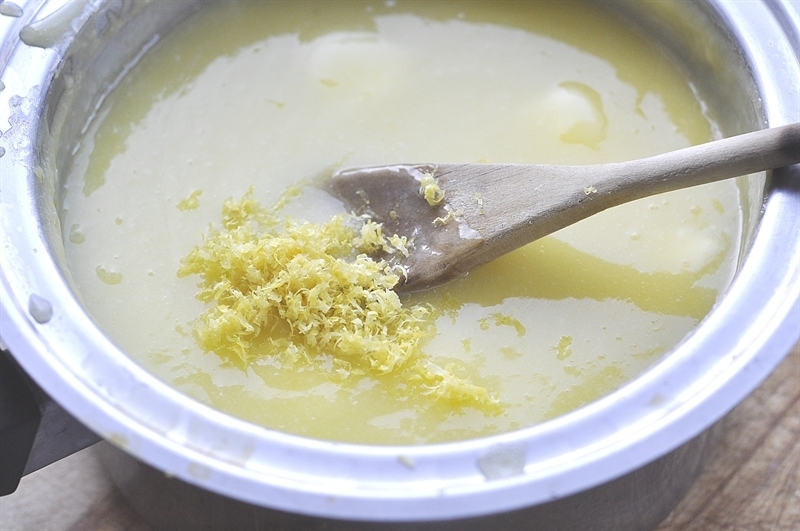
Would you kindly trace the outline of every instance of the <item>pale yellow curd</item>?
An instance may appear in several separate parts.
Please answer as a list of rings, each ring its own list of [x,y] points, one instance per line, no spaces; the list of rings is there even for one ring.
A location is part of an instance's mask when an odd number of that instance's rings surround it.
[[[222,205],[250,197],[282,222],[324,224],[344,213],[340,204],[309,182],[333,168],[415,162],[512,162],[583,164],[634,159],[711,140],[719,134],[690,83],[655,47],[597,7],[576,2],[508,2],[297,1],[225,3],[202,11],[164,37],[109,95],[87,133],[65,184],[62,218],[67,256],[73,280],[89,313],[116,344],[155,376],[210,406],[268,428],[321,439],[377,444],[415,444],[472,438],[529,426],[565,413],[606,395],[647,369],[684,338],[712,308],[733,276],[742,235],[739,188],[733,180],[662,195],[615,208],[536,242],[440,288],[398,299],[405,311],[429,307],[431,320],[409,371],[352,370],[324,348],[305,361],[285,340],[288,328],[259,330],[260,338],[278,348],[247,347],[238,359],[226,345],[202,343],[203,316],[215,303],[213,297],[198,297],[200,277],[189,270],[178,276],[187,256],[225,228]],[[486,401],[454,400],[429,391],[439,374],[482,391]]]

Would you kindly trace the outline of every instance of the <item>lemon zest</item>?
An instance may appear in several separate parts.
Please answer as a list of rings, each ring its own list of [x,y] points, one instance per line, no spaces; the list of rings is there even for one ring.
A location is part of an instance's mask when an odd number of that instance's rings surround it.
[[[202,242],[182,259],[178,277],[200,276],[198,298],[207,305],[193,327],[198,346],[244,367],[268,356],[287,364],[308,364],[321,368],[328,359],[332,378],[343,379],[365,375],[378,376],[391,374],[401,379],[407,392],[414,392],[454,408],[473,407],[490,415],[501,411],[499,401],[484,388],[471,383],[436,365],[421,349],[435,333],[434,317],[440,313],[428,305],[405,306],[393,288],[401,278],[396,268],[371,256],[378,250],[407,252],[408,241],[395,235],[386,238],[379,223],[341,214],[322,224],[303,223],[287,217],[281,222],[276,212],[262,207],[250,191],[239,200],[224,201],[221,228],[210,227]]]
[[[434,177],[433,173],[424,173],[421,178],[419,192],[430,206],[436,206],[442,203],[446,194],[439,186]]]

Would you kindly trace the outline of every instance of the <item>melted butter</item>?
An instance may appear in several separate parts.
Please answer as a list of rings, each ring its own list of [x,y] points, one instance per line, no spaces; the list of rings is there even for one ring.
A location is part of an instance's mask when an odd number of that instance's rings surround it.
[[[605,113],[601,96],[598,92],[586,84],[568,81],[560,84],[557,91],[544,102],[544,107],[554,114],[552,121],[560,124],[564,131],[559,138],[566,143],[579,143],[598,150],[601,142],[606,139],[607,133],[608,119]]]
[[[424,348],[438,366],[499,396],[505,411],[495,416],[470,408],[452,409],[411,391],[401,379],[379,374],[337,383],[324,365],[287,367],[267,356],[243,367],[199,348],[190,330],[206,306],[196,299],[195,279],[175,276],[182,258],[200,242],[209,225],[219,223],[221,203],[252,188],[264,206],[279,203],[293,217],[321,223],[342,212],[337,202],[302,182],[332,168],[418,161],[473,162],[592,163],[633,159],[710,140],[714,130],[687,81],[650,45],[594,7],[555,2],[429,3],[331,2],[322,10],[313,2],[243,3],[202,13],[156,45],[107,100],[91,127],[66,184],[62,225],[70,268],[87,308],[110,337],[143,366],[186,393],[217,408],[268,427],[319,438],[374,443],[416,443],[469,438],[524,427],[564,413],[609,393],[640,373],[682,339],[711,308],[731,278],[741,236],[738,189],[732,181],[667,194],[615,208],[523,248],[436,290],[407,297],[407,304],[430,303],[438,307],[437,333]]]
[[[79,244],[85,242],[85,235],[82,230],[79,224],[71,224],[69,231],[68,236],[70,243],[75,244]]]
[[[114,285],[122,283],[123,278],[122,274],[113,268],[100,264],[95,269],[97,277],[104,283],[108,285]]]
[[[24,13],[23,9],[18,5],[6,0],[7,1],[0,2],[0,15],[3,15],[16,18],[21,17]]]
[[[88,4],[88,0],[72,0],[53,12],[43,18],[25,26],[20,30],[19,35],[21,41],[30,46],[44,48],[48,48],[57,44],[67,33],[73,29],[72,24],[75,19],[80,16]]]

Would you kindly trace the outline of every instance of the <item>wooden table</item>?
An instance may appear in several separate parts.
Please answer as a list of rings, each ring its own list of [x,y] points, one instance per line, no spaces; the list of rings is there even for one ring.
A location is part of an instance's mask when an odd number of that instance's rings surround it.
[[[759,531],[800,531],[800,344],[799,342],[772,375],[727,417],[722,438],[703,473],[671,515],[659,526],[658,531],[692,530]]]
[[[710,531],[800,531],[800,342],[766,382],[729,415],[720,443],[702,475],[681,503],[661,525],[657,531],[697,530]],[[0,499],[0,531],[151,531],[130,508],[105,475],[97,461],[93,449],[89,448],[24,478],[17,492]]]

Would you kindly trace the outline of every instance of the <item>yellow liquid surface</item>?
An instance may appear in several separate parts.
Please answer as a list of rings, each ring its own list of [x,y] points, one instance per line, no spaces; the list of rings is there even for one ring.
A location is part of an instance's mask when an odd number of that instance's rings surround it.
[[[717,134],[687,80],[652,46],[602,11],[576,2],[453,2],[295,2],[227,3],[194,16],[151,50],[107,99],[83,142],[65,186],[62,217],[68,264],[83,301],[102,329],[138,363],[185,393],[216,408],[267,427],[323,439],[385,444],[434,442],[470,438],[525,427],[562,414],[609,393],[646,369],[677,343],[707,314],[732,277],[741,236],[741,211],[736,183],[724,182],[653,197],[615,208],[536,242],[436,290],[413,296],[407,303],[427,302],[443,310],[433,339],[423,348],[431,360],[497,396],[503,406],[500,414],[445,406],[429,397],[403,392],[397,378],[367,376],[339,381],[321,367],[287,367],[269,357],[243,368],[198,347],[191,330],[205,306],[195,298],[197,277],[177,278],[181,260],[220,219],[224,200],[241,197],[251,188],[263,206],[273,205],[287,188],[333,167],[416,162],[518,162],[576,164],[628,160],[708,141]],[[283,210],[294,217],[320,223],[341,212],[341,205],[316,189],[308,187]]]

